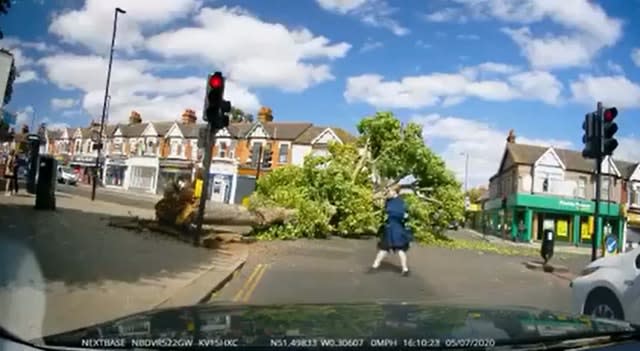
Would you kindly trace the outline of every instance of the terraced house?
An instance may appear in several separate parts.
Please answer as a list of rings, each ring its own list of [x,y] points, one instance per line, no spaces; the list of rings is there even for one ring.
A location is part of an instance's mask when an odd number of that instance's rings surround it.
[[[606,157],[602,164],[601,205],[602,223],[598,226],[594,223],[593,214],[595,207],[595,165],[593,160],[584,159],[579,151],[533,145],[517,144],[515,135],[509,134],[502,159],[497,173],[490,179],[489,198],[483,205],[483,232],[525,241],[540,240],[544,229],[552,229],[556,234],[556,240],[576,245],[591,243],[591,233],[595,228],[597,244],[601,243],[603,230],[618,234],[621,243],[625,225],[627,198],[629,180],[634,178],[633,172],[638,169],[638,164]]]
[[[230,123],[229,127],[217,132],[212,151],[212,162],[209,170],[211,182],[207,193],[211,201],[230,203],[238,203],[255,190],[256,179],[275,168],[289,164],[302,165],[306,156],[326,153],[331,142],[344,143],[355,142],[355,137],[341,128],[317,126],[307,122],[274,122],[271,115],[260,114],[255,122]],[[167,183],[178,178],[191,179],[195,176],[195,169],[203,167],[203,136],[205,125],[197,122],[195,111],[187,109],[178,122],[143,122],[141,115],[133,110],[127,123],[106,126],[105,131],[105,151],[101,181],[104,186],[134,192],[161,193]],[[77,157],[94,157],[84,164],[89,173],[94,168],[96,152],[92,149],[91,133],[95,128],[91,126],[86,128],[71,128],[51,133],[50,152],[58,156],[60,162],[73,165]],[[269,163],[267,155],[271,156]]]

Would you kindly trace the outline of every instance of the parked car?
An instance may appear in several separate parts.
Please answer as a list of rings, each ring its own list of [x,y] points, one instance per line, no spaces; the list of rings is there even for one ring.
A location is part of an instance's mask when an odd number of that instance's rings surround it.
[[[456,232],[459,228],[459,222],[454,220],[455,221],[450,222],[448,226],[448,229],[452,230],[456,230]]]
[[[58,166],[57,171],[57,179],[58,183],[62,183],[70,185],[76,185],[79,179],[78,180],[78,176],[72,169],[68,167]]]
[[[570,285],[572,289],[572,308],[574,313],[589,315],[597,317],[618,319],[640,324],[640,248],[636,248],[625,253],[604,257],[592,262],[585,267],[580,276],[572,281]]]

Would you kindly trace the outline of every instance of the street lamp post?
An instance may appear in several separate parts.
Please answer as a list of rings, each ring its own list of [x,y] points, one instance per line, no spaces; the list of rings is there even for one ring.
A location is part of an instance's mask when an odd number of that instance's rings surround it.
[[[106,114],[107,104],[109,97],[109,90],[112,66],[114,48],[116,35],[118,14],[126,14],[126,11],[120,8],[115,8],[112,37],[110,49],[110,54],[107,75],[106,85],[102,111],[101,120],[98,137],[96,162],[95,166],[95,170],[93,173],[91,200],[95,200],[96,188],[97,186],[98,172],[100,168],[100,161],[102,146],[102,136],[104,129],[105,118]]]

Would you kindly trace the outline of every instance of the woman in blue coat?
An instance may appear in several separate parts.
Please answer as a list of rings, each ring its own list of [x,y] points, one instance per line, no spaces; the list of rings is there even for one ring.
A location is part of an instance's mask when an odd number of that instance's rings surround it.
[[[386,201],[385,206],[386,220],[383,226],[382,238],[378,244],[378,252],[372,267],[373,271],[378,268],[382,260],[386,257],[388,253],[393,252],[397,253],[400,258],[402,269],[402,274],[406,276],[409,272],[407,264],[407,253],[412,239],[412,234],[405,224],[408,216],[406,203],[398,194],[399,188],[395,186],[390,192],[389,196]]]

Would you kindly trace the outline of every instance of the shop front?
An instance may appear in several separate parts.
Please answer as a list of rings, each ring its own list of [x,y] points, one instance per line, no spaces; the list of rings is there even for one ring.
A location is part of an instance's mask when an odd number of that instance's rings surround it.
[[[493,199],[484,204],[484,218],[485,232],[518,241],[536,241],[540,240],[545,230],[550,229],[556,233],[556,241],[577,245],[591,243],[591,234],[596,227],[593,215],[595,207],[595,202],[581,199],[519,193],[503,199]],[[602,201],[600,206],[601,220],[596,231],[597,246],[601,244],[602,232],[602,227],[609,227],[621,241],[624,223],[619,204],[610,202]]]
[[[234,203],[235,195],[237,185],[238,167],[237,161],[230,159],[214,159],[210,168],[210,177],[209,188],[207,192],[209,195],[209,200],[214,202],[229,203]]]
[[[159,169],[159,162],[157,157],[146,157],[142,156],[140,157],[130,157],[125,163],[127,167],[127,173],[125,178],[124,176],[124,188],[128,190],[142,192],[155,193]]]
[[[126,162],[127,158],[123,156],[108,156],[105,163],[105,172],[104,183],[106,187],[119,188],[123,188],[126,176],[127,170],[127,166]]]
[[[79,182],[86,184],[91,184],[93,177],[94,171],[96,168],[96,161],[97,157],[93,156],[73,156],[69,162],[69,165],[74,171],[78,176]],[[102,159],[101,165],[104,161]]]
[[[181,179],[188,180],[192,180],[193,174],[194,174],[192,162],[184,160],[160,160],[159,165],[158,185],[156,191],[157,194],[162,194],[166,185],[174,181]]]

